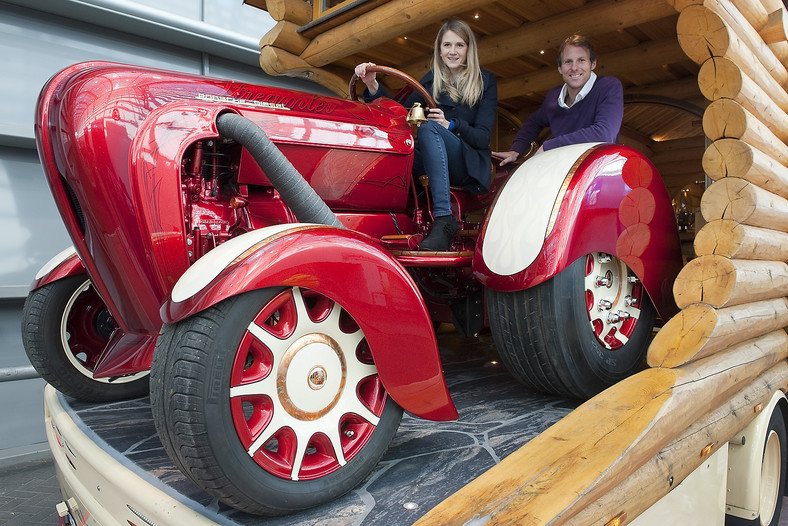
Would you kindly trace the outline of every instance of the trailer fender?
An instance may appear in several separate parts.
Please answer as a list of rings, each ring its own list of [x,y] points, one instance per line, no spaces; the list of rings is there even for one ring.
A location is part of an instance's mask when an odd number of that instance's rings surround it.
[[[442,370],[433,325],[424,301],[407,271],[372,239],[357,232],[331,226],[310,224],[284,224],[256,230],[237,237],[219,246],[202,257],[181,276],[161,310],[162,320],[170,325],[235,295],[267,287],[304,287],[318,292],[338,302],[356,320],[366,336],[383,385],[394,400],[406,410],[420,417],[435,420],[454,420],[458,414],[449,396]]]
[[[671,287],[682,265],[680,242],[671,200],[656,168],[638,150],[618,144],[584,143],[553,149],[530,158],[515,171],[502,189],[486,219],[474,254],[473,267],[474,276],[487,287],[504,292],[523,290],[544,282],[565,269],[579,258],[594,252],[604,252],[622,259],[641,281],[661,317],[666,320],[677,312]]]
[[[31,291],[63,278],[86,273],[86,269],[76,252],[75,248],[72,246],[65,249],[51,259],[39,270],[30,286]]]
[[[771,418],[775,411],[782,411],[784,416],[788,415],[788,401],[783,391],[777,390],[769,402],[748,426],[740,432],[730,441],[728,467],[726,513],[730,516],[744,520],[729,519],[735,523],[747,524],[758,519],[762,500],[761,475],[763,465],[764,451]],[[783,495],[778,495],[777,507],[781,505]],[[781,469],[785,469],[787,459],[781,458],[783,465]]]

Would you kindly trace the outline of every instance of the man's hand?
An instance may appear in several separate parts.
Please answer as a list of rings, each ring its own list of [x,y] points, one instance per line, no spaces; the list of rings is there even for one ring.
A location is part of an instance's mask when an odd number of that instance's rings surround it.
[[[517,160],[519,156],[519,153],[515,151],[508,151],[504,152],[492,152],[493,156],[501,160],[498,166],[503,166]]]

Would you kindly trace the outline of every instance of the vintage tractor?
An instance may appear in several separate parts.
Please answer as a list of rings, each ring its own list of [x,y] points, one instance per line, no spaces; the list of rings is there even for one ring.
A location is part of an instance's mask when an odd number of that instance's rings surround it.
[[[51,260],[36,277],[24,309],[23,339],[31,361],[43,377],[64,394],[90,402],[150,395],[157,431],[171,458],[195,483],[225,503],[255,514],[283,514],[319,504],[349,491],[371,472],[397,430],[403,409],[426,419],[449,420],[458,417],[444,380],[435,332],[436,323],[451,322],[469,336],[490,328],[507,369],[530,388],[569,397],[589,397],[641,368],[655,319],[675,312],[670,288],[681,264],[677,227],[669,198],[655,167],[636,150],[618,144],[579,144],[537,154],[511,173],[496,171],[491,193],[479,196],[453,189],[453,210],[460,229],[450,252],[428,253],[417,248],[431,224],[429,200],[411,173],[415,138],[404,107],[395,100],[356,101],[353,81],[349,100],[120,64],[93,62],[74,65],[55,75],[42,90],[37,109],[36,132],[40,161],[74,246]],[[398,71],[381,67],[419,91],[420,84]]]

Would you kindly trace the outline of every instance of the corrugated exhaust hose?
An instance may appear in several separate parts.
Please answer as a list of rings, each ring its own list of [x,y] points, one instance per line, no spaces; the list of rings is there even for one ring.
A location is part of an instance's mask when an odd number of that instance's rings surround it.
[[[217,128],[221,136],[235,140],[248,150],[285,202],[300,222],[316,223],[339,227],[344,227],[336,216],[292,164],[253,121],[234,113],[223,113],[216,118]]]

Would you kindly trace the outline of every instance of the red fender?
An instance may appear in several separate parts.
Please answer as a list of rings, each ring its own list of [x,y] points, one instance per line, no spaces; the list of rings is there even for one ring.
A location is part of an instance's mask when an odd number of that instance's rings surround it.
[[[682,266],[680,242],[671,200],[656,168],[638,150],[618,144],[577,146],[569,153],[583,152],[570,160],[568,172],[552,174],[540,173],[536,177],[558,177],[564,181],[557,196],[539,195],[530,197],[555,202],[547,231],[543,236],[535,231],[521,237],[523,243],[535,242],[538,253],[532,261],[525,261],[518,271],[503,275],[493,272],[484,257],[484,242],[496,242],[487,230],[497,201],[485,222],[474,256],[473,267],[474,275],[484,286],[503,291],[523,290],[544,282],[562,271],[579,258],[591,252],[607,252],[624,261],[641,281],[662,319],[668,319],[678,311],[673,298],[672,286]],[[524,233],[531,225],[510,221],[504,226],[514,232]],[[560,155],[560,148],[536,156],[527,162],[549,154]],[[513,252],[510,245],[500,252],[509,257]],[[512,177],[501,192],[505,192],[524,164]]]
[[[86,268],[78,256],[74,247],[69,247],[49,260],[38,272],[30,286],[30,291],[34,290],[61,279],[72,276],[86,274]]]
[[[177,282],[170,297],[161,308],[161,316],[165,323],[174,323],[238,294],[267,287],[305,287],[338,301],[358,323],[368,340],[382,383],[394,400],[406,410],[420,417],[433,420],[452,420],[459,417],[450,398],[443,374],[434,330],[426,305],[410,276],[392,256],[371,239],[354,231],[320,225],[286,224],[253,231],[226,242],[199,259]]]

